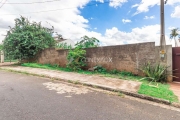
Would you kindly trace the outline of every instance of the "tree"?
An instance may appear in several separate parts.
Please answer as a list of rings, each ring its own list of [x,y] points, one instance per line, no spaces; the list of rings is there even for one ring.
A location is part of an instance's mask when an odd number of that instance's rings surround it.
[[[94,37],[90,38],[88,36],[84,36],[80,39],[83,39],[81,41],[76,43],[75,46],[80,46],[78,47],[84,48],[97,47],[100,41]]]
[[[178,32],[179,32],[179,29],[177,28],[175,28],[171,30],[170,39],[174,39],[175,43],[175,47],[178,47],[178,44],[176,40],[176,37],[180,35]]]
[[[0,52],[3,48],[3,45],[1,43],[0,46]]]
[[[41,24],[41,22],[37,23],[38,22],[31,22],[26,18],[21,16],[20,18],[15,19],[15,25],[12,29],[10,26],[10,30],[7,33],[7,34],[3,43],[5,53],[9,56],[12,56],[17,59],[28,59],[34,57],[39,51],[44,49],[47,48],[54,47],[55,45],[55,41],[52,35],[54,29],[53,26],[50,28],[43,27]]]

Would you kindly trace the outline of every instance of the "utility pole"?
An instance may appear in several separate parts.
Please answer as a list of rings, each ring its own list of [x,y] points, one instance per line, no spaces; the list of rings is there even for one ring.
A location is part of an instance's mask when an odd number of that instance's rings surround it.
[[[160,11],[161,25],[161,29],[160,44],[160,56],[162,61],[164,61],[166,52],[166,48],[165,33],[165,27],[164,12],[164,4],[168,3],[167,2],[167,0],[163,1],[165,0],[160,0]]]

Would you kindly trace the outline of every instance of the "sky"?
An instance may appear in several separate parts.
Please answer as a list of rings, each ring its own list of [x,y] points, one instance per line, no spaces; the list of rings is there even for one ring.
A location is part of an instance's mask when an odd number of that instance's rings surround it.
[[[99,39],[101,41],[100,45],[115,45],[130,44],[146,42],[155,42],[156,45],[159,45],[160,37],[160,0],[27,0],[29,1],[21,0],[0,0],[0,42],[3,40],[9,27],[9,26],[14,27],[14,18],[19,18],[21,15],[28,18],[32,21],[41,22],[44,26],[49,27],[54,26],[56,32],[62,35],[64,39],[69,39],[76,42],[85,35]],[[171,29],[179,27],[180,29],[180,0],[169,0],[165,6],[165,26],[166,40],[167,44],[172,44],[174,47],[174,42],[169,39]]]

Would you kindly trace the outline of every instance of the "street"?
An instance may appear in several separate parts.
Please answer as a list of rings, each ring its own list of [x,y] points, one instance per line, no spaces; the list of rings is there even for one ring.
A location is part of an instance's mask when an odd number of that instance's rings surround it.
[[[58,81],[53,81],[50,79],[42,78],[23,74],[15,73],[4,71],[0,71],[0,120],[180,120],[180,112],[174,108],[175,109],[165,108],[161,107],[131,99],[105,93],[97,90],[91,89],[89,87],[60,82]]]

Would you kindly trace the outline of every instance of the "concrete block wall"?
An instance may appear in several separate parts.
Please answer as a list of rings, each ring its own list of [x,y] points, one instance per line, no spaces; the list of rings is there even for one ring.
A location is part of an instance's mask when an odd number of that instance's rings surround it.
[[[160,48],[159,46],[155,46],[155,42],[148,42],[150,43],[145,43],[131,44],[125,45],[109,46],[93,48],[89,48],[85,49],[86,51],[86,57],[85,61],[87,62],[87,69],[93,67],[97,65],[100,65],[104,67],[109,70],[118,69],[116,70],[122,71],[126,71],[131,72],[135,74],[142,75],[142,73],[138,70],[147,62],[156,63],[161,62],[160,60],[160,56],[159,51],[160,53]],[[61,66],[62,67],[66,67],[67,62],[68,64],[67,58],[68,50],[57,50],[53,48],[49,48],[42,51],[38,54],[36,60],[38,63],[45,64],[56,64]],[[170,46],[166,46],[166,58],[163,64],[167,64],[169,66],[168,71],[170,71],[170,75],[172,72],[172,46],[168,45]],[[172,81],[172,77],[170,76],[169,75],[168,80],[170,82]]]
[[[101,65],[109,70],[117,69],[118,70],[123,71],[127,71],[131,72],[135,74],[139,74],[139,70],[138,69],[146,62],[155,62],[155,43],[153,42],[151,43],[147,43],[131,44],[125,45],[111,46],[94,48],[90,48],[86,49],[87,53],[86,58],[99,58],[97,59],[108,58],[112,60],[113,61],[105,61],[101,60],[96,62],[88,62],[88,67],[92,67],[97,65]]]

